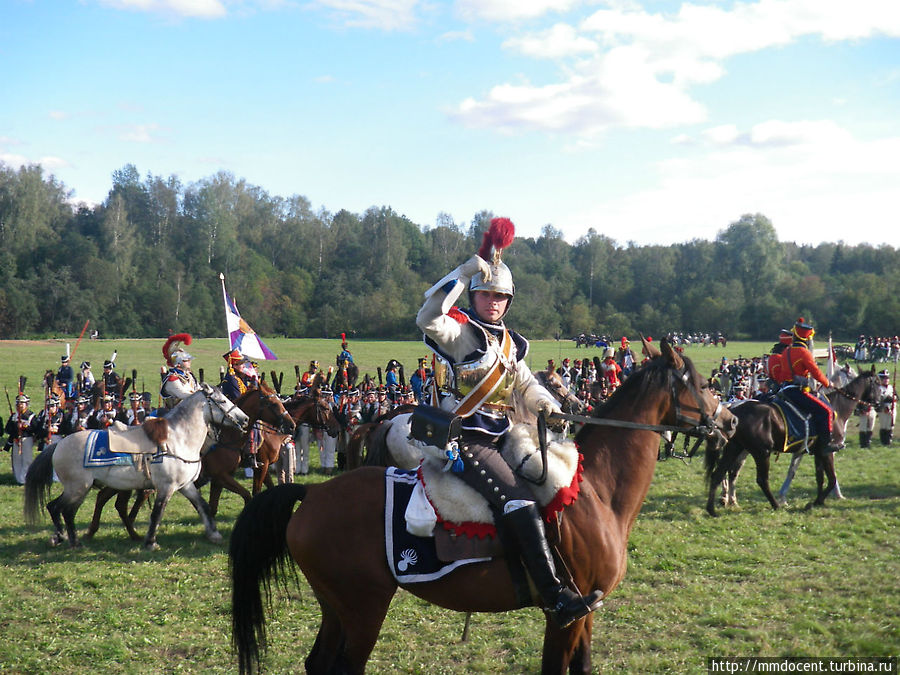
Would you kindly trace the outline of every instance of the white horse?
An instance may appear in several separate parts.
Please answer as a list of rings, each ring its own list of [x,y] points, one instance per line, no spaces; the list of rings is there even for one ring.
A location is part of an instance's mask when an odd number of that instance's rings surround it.
[[[45,449],[33,462],[26,476],[25,495],[25,521],[34,524],[49,495],[54,469],[63,487],[63,494],[46,504],[56,529],[51,538],[51,545],[59,545],[67,535],[71,547],[79,546],[74,523],[75,514],[93,485],[99,484],[121,490],[136,489],[155,489],[157,493],[144,546],[149,550],[157,549],[156,534],[164,510],[173,493],[178,491],[188,499],[199,514],[209,540],[218,543],[222,538],[209,514],[208,506],[194,485],[201,468],[201,450],[208,433],[214,429],[228,426],[244,429],[249,421],[248,417],[217,389],[203,383],[200,390],[183,400],[163,418],[150,420],[143,426],[120,432],[108,432],[112,449],[127,447],[135,460],[142,458],[149,466],[149,470],[140,469],[136,460],[123,465],[85,466],[88,443],[96,441],[96,431],[89,430],[78,432]],[[62,519],[67,527],[64,534]]]

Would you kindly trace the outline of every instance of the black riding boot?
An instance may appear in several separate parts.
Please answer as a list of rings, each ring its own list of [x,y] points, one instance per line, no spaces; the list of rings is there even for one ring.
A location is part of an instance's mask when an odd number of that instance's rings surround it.
[[[880,440],[881,444],[888,447],[891,443],[892,438],[892,434],[891,430],[887,429],[880,429]]]
[[[865,432],[861,431],[859,434],[859,442],[861,450],[862,449],[870,448],[871,432]]]
[[[601,606],[602,591],[596,590],[583,597],[564,586],[557,576],[554,563],[537,506],[533,503],[503,515],[503,523],[507,525],[519,544],[523,561],[550,616],[559,627],[564,628],[587,615]]]

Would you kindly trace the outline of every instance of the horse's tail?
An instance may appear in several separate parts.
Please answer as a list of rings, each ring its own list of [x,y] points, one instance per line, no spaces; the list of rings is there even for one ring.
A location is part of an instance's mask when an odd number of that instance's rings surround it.
[[[45,448],[34,460],[27,471],[25,482],[24,517],[26,524],[33,525],[37,524],[49,498],[53,479],[53,457],[57,444],[53,443]]]
[[[286,576],[289,572],[295,582],[299,581],[295,569],[287,565],[289,554],[286,537],[287,525],[293,513],[295,504],[306,496],[307,488],[301,484],[285,484],[261,492],[247,504],[237,519],[230,538],[229,553],[232,588],[232,643],[238,654],[240,673],[252,673],[258,668],[260,653],[266,647],[265,608],[271,606],[272,583],[288,587]],[[263,590],[265,595],[265,607],[263,603]]]
[[[707,439],[704,460],[706,475],[706,482],[710,485],[713,474],[722,456],[722,451],[727,444],[716,436]]]

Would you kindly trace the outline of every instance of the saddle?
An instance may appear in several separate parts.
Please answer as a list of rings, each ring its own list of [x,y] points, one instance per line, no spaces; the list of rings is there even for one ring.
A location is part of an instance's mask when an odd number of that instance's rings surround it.
[[[818,427],[815,416],[808,412],[803,410],[785,394],[784,388],[773,396],[767,402],[778,410],[781,415],[786,433],[784,446],[780,451],[784,453],[792,453],[801,448],[808,452],[810,447],[814,446],[818,437],[823,432]]]
[[[422,494],[433,509],[435,522],[440,524],[442,529],[454,535],[469,538],[496,538],[497,534],[491,510],[486,500],[451,471],[445,471],[446,459],[426,456],[418,467],[417,474]],[[540,485],[531,483],[534,499],[543,510],[545,518],[549,520],[577,498],[582,478],[581,458],[573,441],[553,442],[548,443],[547,462],[548,468],[546,481]],[[530,425],[518,424],[511,429],[500,455],[516,473],[530,481],[536,481],[543,473],[536,428]]]
[[[149,463],[158,452],[159,445],[165,442],[168,432],[168,422],[163,419],[148,419],[140,428],[130,427],[115,423],[107,430],[96,430],[90,432],[85,442],[84,467],[113,466],[133,465],[149,478]]]

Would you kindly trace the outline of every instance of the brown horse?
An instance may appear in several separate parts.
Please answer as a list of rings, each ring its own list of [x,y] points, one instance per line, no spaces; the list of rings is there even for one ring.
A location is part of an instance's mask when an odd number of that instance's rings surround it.
[[[724,502],[736,503],[734,484],[748,453],[752,455],[756,464],[757,482],[773,509],[778,509],[779,505],[769,485],[770,455],[781,451],[785,446],[785,424],[781,413],[771,404],[753,400],[748,400],[735,407],[732,411],[739,421],[737,432],[719,452],[721,447],[707,444],[705,461],[708,490],[707,512],[715,517],[715,492],[724,479],[728,478]],[[873,404],[878,402],[878,380],[874,366],[871,370],[860,375],[841,388],[832,390],[827,396],[835,414],[834,425],[834,440],[842,445],[846,423],[860,402]],[[822,505],[837,483],[833,452],[818,451],[814,453],[817,484],[817,497],[810,505]],[[804,452],[802,444],[792,452],[795,456]]]
[[[201,476],[198,482],[201,486],[208,480],[210,484],[209,506],[213,515],[217,514],[218,505],[223,489],[227,489],[243,498],[246,505],[252,495],[233,476],[239,466],[247,435],[223,432],[214,445],[203,457]],[[275,435],[280,437],[280,432],[290,432],[295,428],[295,422],[276,392],[264,382],[260,382],[258,388],[250,388],[235,401],[235,405],[245,411],[251,419],[251,427],[258,423],[262,427],[260,449],[272,443],[267,436]],[[256,483],[254,475],[254,489]]]
[[[262,588],[269,601],[271,585],[285,582],[288,555],[300,566],[322,609],[322,620],[316,641],[305,663],[308,673],[362,673],[398,586],[385,558],[385,478],[383,469],[364,467],[317,485],[282,485],[254,497],[236,521],[229,545],[232,593],[232,635],[242,674],[259,666],[260,649],[264,649],[266,624]],[[583,456],[584,479],[578,499],[562,513],[556,544],[577,588],[613,591],[625,574],[628,536],[650,485],[654,471],[662,423],[698,433],[734,433],[735,419],[708,390],[708,385],[691,364],[663,343],[661,355],[635,372],[599,411],[605,426],[585,425],[574,440]],[[507,564],[502,558],[463,567],[438,580],[404,585],[404,589],[430,602],[457,611],[503,612],[520,608]],[[561,630],[547,618],[542,663],[544,673],[589,673],[592,620],[588,616]]]
[[[389,426],[390,420],[400,415],[413,412],[417,404],[403,404],[392,409],[369,423],[360,424],[351,434],[347,446],[347,469],[351,470],[363,465],[370,466],[388,466],[392,463],[389,451],[384,441],[386,431]],[[366,449],[365,456],[362,449]]]

